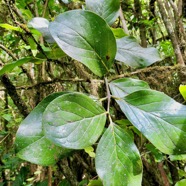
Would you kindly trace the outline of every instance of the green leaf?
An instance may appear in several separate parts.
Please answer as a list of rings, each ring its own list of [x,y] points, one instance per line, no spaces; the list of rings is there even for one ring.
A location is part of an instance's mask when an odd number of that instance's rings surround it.
[[[122,79],[118,79],[113,81],[109,83],[109,86],[111,90],[113,95],[118,95],[116,96],[121,98],[125,96],[138,90],[149,89],[150,89],[149,85],[144,81],[136,79],[128,78],[120,78]]]
[[[50,50],[49,51],[45,51],[45,55],[44,55],[41,53],[37,54],[36,57],[44,59],[46,58],[46,55],[48,59],[58,59],[66,56],[66,54],[57,46],[53,46],[55,47],[49,48]]]
[[[129,120],[148,140],[158,149],[164,153],[169,154],[186,154],[186,148],[185,144],[186,138],[186,119],[185,121],[186,106],[182,105],[163,93],[157,91],[151,90],[145,89],[147,90],[141,90],[134,92],[123,98],[118,98],[121,96],[117,92],[113,92],[114,96],[118,97],[117,102],[122,110],[125,114]]]
[[[85,151],[90,157],[95,158],[94,148],[92,146],[88,146],[90,147],[87,147],[84,149]]]
[[[111,28],[112,31],[116,39],[117,38],[121,38],[125,36],[127,36],[127,34],[125,34],[124,30],[121,28]]]
[[[61,148],[56,146],[51,142],[44,137],[41,137],[41,138],[32,143],[17,153],[17,156],[22,159],[30,162],[33,163],[46,166],[55,164],[58,160],[61,155],[64,155],[71,151],[68,150],[70,149]]]
[[[106,113],[102,106],[91,99],[87,96],[80,93],[72,93],[70,94],[62,95],[51,102],[47,107],[43,115],[43,126],[46,138],[47,138],[57,145],[68,148],[75,149],[83,149],[95,143],[103,131],[106,120]]]
[[[185,186],[186,184],[186,179],[183,179],[179,181],[174,185],[177,186]]]
[[[18,31],[19,32],[23,32],[23,30],[21,28],[13,26],[9,24],[3,23],[2,24],[1,22],[0,27],[4,28],[8,30]]]
[[[48,29],[49,23],[50,22],[46,19],[41,17],[36,17],[32,19],[28,24],[29,27],[32,27],[39,31],[40,31],[44,38],[48,43],[55,43],[55,41],[50,33]]]
[[[169,157],[171,161],[184,160],[186,160],[186,154],[182,154],[180,155],[170,155]]]
[[[163,154],[151,144],[146,144],[145,147],[149,150],[150,150],[154,157],[156,162],[160,162],[164,160],[165,158]]]
[[[85,65],[95,74],[99,76],[102,76],[107,73],[113,64],[116,52],[116,42],[113,34],[109,27],[103,19],[97,15],[92,12],[81,10],[72,10],[59,15],[55,20],[55,21],[49,24],[49,30],[55,40],[59,46],[66,54],[75,59],[79,61]]]
[[[102,182],[100,181],[102,180],[90,180],[90,181],[87,186],[103,186]]]
[[[12,71],[14,68],[22,65],[26,63],[31,62],[35,63],[37,62],[41,62],[41,59],[39,59],[31,57],[26,57],[21,59],[20,59],[9,64],[4,65],[4,66],[0,71],[0,76],[4,74],[4,73],[8,73]]]
[[[141,47],[137,42],[136,39],[130,36],[127,36],[116,40],[117,44],[117,49],[116,60],[120,61],[131,67],[138,68],[146,67],[156,62],[161,60],[161,59],[156,48],[152,47],[146,48]]]
[[[120,4],[120,0],[86,0],[86,7],[87,9],[96,13],[104,19],[106,20],[109,25],[112,25],[116,20],[119,15]]]
[[[106,186],[114,185],[121,186],[125,186],[129,185],[134,186],[141,186],[142,174],[142,163],[141,161],[139,152],[129,134],[124,130],[112,123],[102,136],[97,148],[96,153],[95,164],[96,162],[96,169],[99,176],[103,182],[103,185]]]
[[[180,85],[179,88],[179,90],[185,101],[186,99],[186,85]]]
[[[58,147],[53,144],[48,140],[44,137],[42,129],[42,116],[45,109],[50,102],[59,96],[63,94],[66,94],[68,92],[59,92],[61,93],[56,93],[52,94],[47,97],[35,107],[31,113],[23,120],[17,132],[16,137],[15,143],[17,151],[18,151],[18,157],[22,159],[36,164],[45,165],[50,165],[56,163],[56,162],[60,155],[64,155],[69,152],[69,149]]]

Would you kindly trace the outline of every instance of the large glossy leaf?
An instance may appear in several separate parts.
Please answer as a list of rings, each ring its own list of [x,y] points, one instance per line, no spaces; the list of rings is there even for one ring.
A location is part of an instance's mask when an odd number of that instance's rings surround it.
[[[102,180],[104,186],[111,186],[109,185],[118,186],[139,186],[141,185],[142,175],[142,164],[138,150],[129,134],[124,130],[112,123],[102,136],[97,148],[96,153],[95,164],[96,162],[96,169],[99,176]]]
[[[118,79],[113,81],[109,83],[109,86],[114,96],[115,95],[116,95],[121,98],[122,97],[123,97],[129,94],[138,90],[148,89],[150,88],[148,84],[144,81],[138,79],[128,78],[120,78],[122,79]]]
[[[185,144],[186,138],[186,119],[185,115],[186,111],[186,106],[183,105],[177,102],[163,93],[148,89],[146,90],[141,90],[134,92],[123,98],[116,100],[122,110],[133,125],[157,148],[164,153],[169,154],[186,154],[186,148]],[[113,96],[120,97],[115,91]]]
[[[42,116],[45,109],[48,104],[53,100],[59,96],[66,93],[67,92],[61,92],[59,93],[55,93],[51,95],[50,95],[46,98],[34,108],[32,112],[23,120],[17,132],[16,137],[15,143],[17,151],[18,151],[18,157],[25,160],[36,164],[45,165],[50,165],[55,163],[60,155],[63,155],[70,151],[64,148],[58,147],[57,147],[44,137],[42,129]]]
[[[158,51],[157,49],[152,47],[146,48],[141,47],[137,42],[136,39],[130,36],[127,36],[116,40],[117,44],[117,49],[116,60],[120,61],[124,63],[129,66],[137,68],[146,67],[156,62],[161,60],[160,55],[159,57]]]
[[[95,143],[102,132],[105,124],[106,118],[106,113],[104,109],[97,103],[87,96],[83,94],[79,93],[73,93],[69,94],[63,95],[57,98],[48,105],[43,115],[43,125],[45,136],[49,139],[54,143],[63,147],[74,149],[83,149],[86,147],[90,146]]]
[[[87,9],[92,11],[96,13],[107,21],[110,25],[114,23],[119,15],[120,4],[120,0],[86,0],[86,7]]]
[[[73,10],[64,13],[58,16],[55,21],[49,24],[49,30],[55,40],[59,46],[66,54],[75,59],[81,62],[85,65],[94,73],[99,76],[103,76],[104,74],[108,72],[112,65],[115,57],[116,51],[116,42],[113,34],[111,30],[105,21],[100,17],[92,12],[81,10]]]
[[[41,33],[46,41],[49,43],[55,43],[55,41],[50,33],[48,29],[49,23],[50,22],[46,19],[41,17],[36,17],[32,19],[28,24],[29,27],[33,27],[34,28],[40,32],[41,32]]]

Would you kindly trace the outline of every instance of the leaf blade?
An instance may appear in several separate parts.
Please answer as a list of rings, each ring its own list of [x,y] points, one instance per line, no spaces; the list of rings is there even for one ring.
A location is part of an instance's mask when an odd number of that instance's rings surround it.
[[[33,163],[43,165],[50,165],[55,163],[60,155],[64,155],[69,152],[69,150],[63,149],[60,147],[58,147],[53,144],[46,139],[43,134],[42,127],[42,116],[45,109],[48,104],[57,97],[63,94],[65,94],[68,92],[58,92],[60,93],[55,93],[50,95],[47,97],[36,106],[33,110],[22,122],[16,134],[16,138],[15,143],[16,149],[18,152],[17,154],[20,158]],[[47,158],[46,159],[45,154],[49,154]],[[36,152],[37,149],[41,149],[37,151]]]
[[[136,79],[130,78],[120,78],[122,79],[118,79],[113,81],[109,83],[109,86],[111,90],[113,95],[117,95],[120,99],[121,98],[125,96],[138,90],[148,89],[150,88],[148,84],[144,81]]]
[[[34,18],[28,23],[29,27],[32,27],[40,32],[43,36],[45,40],[49,43],[55,43],[55,41],[50,33],[48,29],[49,23],[50,22],[46,19],[41,17],[36,17]]]
[[[147,48],[142,48],[136,41],[136,39],[130,36],[127,36],[116,40],[117,44],[117,49],[116,60],[120,61],[130,66],[135,68],[139,68],[146,67],[156,62],[161,60],[161,59],[156,48],[151,47]]]
[[[148,89],[146,90],[140,90],[132,93],[125,97],[120,99],[121,100],[116,100],[119,105],[121,109],[129,120],[148,140],[157,148],[162,152],[168,154],[186,154],[186,149],[184,144],[186,139],[186,122],[185,118],[186,106],[182,105],[163,93]]]
[[[42,61],[41,59],[37,59],[32,57],[26,57],[21,59],[20,59],[11,63],[4,65],[2,69],[0,69],[0,76],[6,73],[8,73],[12,71],[15,67],[18,67],[26,63],[31,62],[38,62]]]
[[[116,20],[119,15],[120,1],[118,0],[86,0],[86,7],[87,9],[96,13],[99,15],[108,22],[109,25],[112,25]]]
[[[97,173],[102,180],[103,181],[103,185],[118,185],[122,186],[131,185],[137,185],[135,186],[141,185],[142,175],[142,165],[140,157],[140,155],[129,134],[124,130],[114,124],[111,124],[107,129],[103,135],[98,145],[96,152],[96,156],[95,160]]]
[[[95,143],[102,132],[105,124],[106,118],[106,113],[102,107],[87,96],[79,93],[73,93],[61,96],[56,99],[49,104],[44,113],[43,118],[43,126],[45,135],[47,139],[48,139],[57,145],[67,148],[76,149],[83,149]]]
[[[49,24],[49,29],[54,39],[59,46],[66,54],[75,59],[79,61],[89,68],[93,73],[99,76],[103,76],[104,74],[108,72],[112,65],[115,57],[116,51],[116,42],[113,34],[109,27],[103,19],[97,15],[92,12],[80,10],[73,10],[64,13],[58,16],[55,21]]]

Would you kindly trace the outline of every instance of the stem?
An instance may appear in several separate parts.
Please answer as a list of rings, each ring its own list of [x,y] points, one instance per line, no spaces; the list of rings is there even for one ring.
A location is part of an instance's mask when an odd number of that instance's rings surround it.
[[[119,15],[122,23],[122,27],[125,32],[125,33],[129,35],[129,33],[125,19],[123,13],[121,6],[120,5]]]
[[[48,168],[48,186],[52,186],[52,169],[50,165]]]
[[[162,177],[162,178],[164,185],[165,186],[170,186],[168,178],[165,171],[163,167],[163,163],[161,162],[158,163],[158,168]]]
[[[106,86],[107,98],[108,102],[107,100],[107,111],[109,114],[110,109],[110,105],[111,95],[110,93],[108,81],[106,77],[104,78]]]
[[[45,17],[46,11],[48,4],[49,0],[46,0],[44,5],[44,9],[43,12],[42,17]]]
[[[109,86],[107,78],[105,77],[104,79],[106,87],[107,97],[107,112],[110,123],[112,123],[112,119],[110,115],[110,108],[111,96],[109,88]]]

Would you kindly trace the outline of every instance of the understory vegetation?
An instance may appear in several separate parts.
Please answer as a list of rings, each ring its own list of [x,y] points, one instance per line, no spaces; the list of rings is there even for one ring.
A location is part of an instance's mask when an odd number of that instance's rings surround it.
[[[185,104],[186,96],[186,69],[185,65],[186,57],[186,3],[182,0],[92,0],[33,0],[0,0],[0,160],[0,186],[20,185],[35,186],[137,186],[168,186],[172,185],[179,186],[186,185],[186,173],[185,169],[186,151],[186,108]]]

